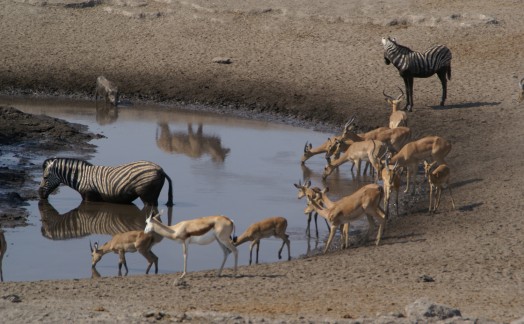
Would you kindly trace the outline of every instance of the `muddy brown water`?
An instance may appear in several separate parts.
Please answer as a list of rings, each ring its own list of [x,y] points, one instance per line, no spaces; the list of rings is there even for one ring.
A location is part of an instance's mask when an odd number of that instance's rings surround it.
[[[249,225],[264,218],[277,215],[287,218],[292,258],[301,257],[323,246],[328,230],[323,220],[319,218],[320,238],[316,239],[312,222],[312,237],[305,236],[307,217],[303,213],[306,200],[298,200],[294,183],[309,177],[315,185],[322,186],[321,175],[325,162],[321,154],[311,158],[304,169],[299,163],[306,140],[317,146],[332,135],[287,125],[200,112],[173,106],[138,104],[120,107],[116,110],[98,106],[92,101],[34,100],[15,98],[3,98],[1,104],[10,105],[28,113],[43,114],[88,126],[91,132],[103,134],[107,138],[94,140],[98,150],[89,161],[94,164],[113,166],[137,160],[149,160],[161,165],[172,179],[175,205],[170,211],[164,205],[167,200],[167,182],[159,198],[160,209],[164,209],[163,221],[172,223],[207,215],[226,215],[235,221],[236,234],[240,235]],[[3,264],[4,281],[83,278],[92,276],[89,242],[105,243],[115,233],[128,230],[143,229],[146,216],[139,199],[132,205],[116,205],[104,203],[82,203],[79,193],[65,186],[61,186],[46,202],[31,201],[29,208],[31,226],[4,230],[8,248]],[[222,260],[222,251],[215,242],[207,246],[189,245],[188,271],[216,269]],[[181,272],[183,266],[182,245],[170,240],[165,239],[152,249],[159,258],[159,273]],[[352,177],[349,163],[328,178],[325,184],[330,187],[330,198],[335,199],[354,191],[356,184]],[[282,241],[272,238],[261,241],[259,262],[285,262],[288,253],[283,250],[283,261],[276,256]],[[104,256],[97,266],[98,275],[113,276],[118,274],[118,255],[110,253]],[[129,275],[144,274],[147,263],[139,253],[126,253]],[[239,246],[239,265],[247,265],[249,260],[249,243]],[[233,258],[230,254],[225,268],[233,267]],[[360,231],[364,223],[357,223],[351,231]],[[75,156],[65,151],[62,156]]]

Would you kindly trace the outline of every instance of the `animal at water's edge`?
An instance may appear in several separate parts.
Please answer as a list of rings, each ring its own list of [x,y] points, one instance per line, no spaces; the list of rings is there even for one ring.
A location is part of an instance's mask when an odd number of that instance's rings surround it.
[[[452,55],[450,49],[443,45],[438,45],[434,46],[422,53],[414,51],[405,46],[398,44],[395,38],[382,38],[382,42],[384,49],[384,59],[386,64],[392,63],[397,69],[405,84],[406,94],[407,100],[405,110],[412,111],[413,105],[413,86],[414,78],[426,78],[431,76],[436,73],[441,81],[442,89],[442,94],[440,106],[444,106],[447,95],[447,81],[451,79],[451,63]]]
[[[95,268],[97,263],[102,259],[103,255],[112,252],[119,254],[119,263],[118,274],[122,275],[121,271],[122,265],[125,267],[125,275],[129,274],[125,255],[126,252],[138,252],[145,257],[148,262],[148,266],[145,273],[148,274],[152,265],[155,264],[155,273],[158,273],[158,258],[151,250],[153,245],[161,241],[163,237],[155,233],[145,233],[141,230],[121,233],[114,235],[112,239],[99,248],[97,242],[94,243],[94,248],[90,242],[90,247],[92,258],[92,268]]]
[[[99,96],[104,99],[106,103],[110,103],[114,106],[118,106],[119,96],[118,87],[112,82],[103,76],[99,76],[96,81],[95,97],[95,101],[98,102]]]
[[[164,225],[155,217],[151,215],[146,220],[146,226],[144,230],[145,233],[155,232],[169,239],[182,243],[184,260],[183,272],[180,279],[186,275],[187,271],[188,244],[208,245],[216,240],[223,251],[224,256],[222,264],[216,274],[219,278],[221,274],[229,253],[233,253],[235,258],[234,265],[234,274],[236,277],[238,260],[238,252],[232,241],[232,237],[235,227],[233,221],[225,216],[210,216],[189,220],[182,221],[174,225],[170,226]]]
[[[43,177],[38,190],[40,199],[46,199],[60,184],[64,184],[78,191],[84,201],[99,201],[128,204],[139,198],[143,201],[144,205],[156,207],[158,203],[158,199],[166,178],[169,185],[167,206],[173,206],[172,181],[162,168],[156,164],[148,161],[137,161],[113,167],[109,166],[96,166],[83,160],[68,158],[51,158],[44,161],[43,166]]]
[[[286,218],[282,217],[270,217],[251,225],[237,238],[232,238],[236,247],[248,241],[251,241],[250,248],[250,255],[249,264],[252,265],[252,251],[254,246],[256,245],[256,264],[258,264],[259,249],[260,245],[260,239],[267,238],[274,236],[282,239],[282,245],[278,252],[278,258],[281,259],[281,256],[284,245],[287,245],[288,255],[288,260],[291,260],[290,251],[290,246],[289,235],[286,234],[287,224]]]

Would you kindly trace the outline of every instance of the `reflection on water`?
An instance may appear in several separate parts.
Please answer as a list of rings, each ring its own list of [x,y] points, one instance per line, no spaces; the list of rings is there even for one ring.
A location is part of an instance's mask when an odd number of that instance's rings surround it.
[[[46,200],[40,200],[38,204],[42,225],[41,230],[44,237],[54,240],[65,240],[84,237],[94,234],[99,234],[114,235],[120,233],[136,230],[143,230],[145,222],[149,209],[141,210],[134,204],[127,205],[123,204],[118,204],[91,202],[81,202],[79,206],[65,213],[61,214]]]
[[[101,122],[94,102],[62,100],[32,100],[0,97],[0,104],[13,106],[27,113],[43,114],[88,126],[91,132],[103,134],[105,138],[93,140],[98,150],[88,161],[96,165],[117,165],[139,160],[149,160],[161,166],[173,181],[175,206],[167,210],[168,224],[209,215],[224,215],[234,220],[236,233],[240,233],[253,223],[272,216],[281,216],[287,218],[292,258],[300,257],[318,244],[322,247],[328,233],[327,226],[320,224],[319,239],[311,242],[305,234],[307,216],[303,212],[306,201],[297,199],[294,184],[300,179],[310,179],[313,186],[328,186],[331,200],[336,200],[356,189],[347,166],[322,183],[322,175],[325,159],[319,156],[309,159],[307,167],[300,168],[304,142],[323,143],[327,134],[290,126],[184,110],[179,108],[156,105],[142,105],[122,106],[110,123]],[[4,261],[4,279],[17,281],[26,280],[59,279],[114,275],[118,256],[107,256],[97,264],[96,273],[91,270],[91,256],[87,248],[89,241],[107,242],[117,231],[144,230],[147,211],[140,200],[134,200],[135,205],[115,205],[104,203],[82,203],[79,193],[66,186],[61,186],[58,193],[51,195],[47,202],[30,201],[28,222],[33,226],[4,230],[9,249]],[[182,272],[182,247],[171,240],[164,240],[153,248],[160,261],[159,273]],[[216,246],[191,246],[187,264],[191,271],[213,269],[223,260]],[[268,247],[259,252],[260,262],[280,262],[274,252],[280,248],[281,241],[267,238],[263,244]],[[130,253],[127,257],[130,275],[145,273],[144,257],[136,253]],[[239,265],[247,265],[249,260],[248,246],[239,246]],[[167,197],[167,186],[163,187],[160,197]],[[173,141],[183,151],[171,149]],[[158,208],[162,210],[165,200],[160,199]],[[61,156],[69,156],[68,152],[62,152]],[[35,177],[42,177],[41,170]]]
[[[203,132],[203,124],[199,122],[196,134],[193,130],[192,122],[187,124],[187,132],[179,131],[175,131],[171,132],[167,123],[163,122],[158,124],[160,130],[160,134],[157,129],[156,141],[159,148],[166,152],[171,153],[185,154],[187,156],[195,159],[200,158],[204,155],[209,155],[214,162],[224,162],[226,156],[230,151],[230,149],[222,147],[221,140],[217,135],[205,135]]]
[[[100,125],[106,125],[111,124],[117,121],[118,117],[118,107],[117,107],[110,105],[104,104],[98,105],[97,103],[96,110],[96,122]]]

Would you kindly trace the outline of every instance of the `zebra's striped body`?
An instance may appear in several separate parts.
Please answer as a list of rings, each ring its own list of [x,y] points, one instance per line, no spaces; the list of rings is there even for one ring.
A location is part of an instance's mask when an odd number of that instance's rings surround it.
[[[384,50],[384,59],[386,64],[392,63],[398,70],[400,75],[403,79],[405,84],[407,100],[406,107],[407,111],[412,111],[413,103],[413,82],[414,78],[425,78],[437,74],[442,84],[442,95],[440,105],[443,106],[447,96],[447,80],[451,80],[451,63],[452,55],[450,49],[443,45],[436,45],[422,53],[413,51],[407,47],[398,44],[396,40],[388,37],[382,39]]]
[[[148,161],[138,161],[114,167],[102,166],[96,166],[82,160],[65,158],[51,158],[43,162],[43,178],[39,188],[39,197],[45,199],[62,183],[74,189],[80,193],[84,201],[99,201],[128,204],[133,202],[136,198],[140,198],[146,206],[157,206],[159,195],[167,178],[169,185],[167,206],[172,206],[172,181],[160,166]]]

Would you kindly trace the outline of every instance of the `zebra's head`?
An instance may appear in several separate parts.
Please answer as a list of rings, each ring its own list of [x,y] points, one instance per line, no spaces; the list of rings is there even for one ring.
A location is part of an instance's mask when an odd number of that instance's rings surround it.
[[[390,38],[389,36],[386,38],[382,38],[382,42],[384,49],[384,60],[386,65],[388,65],[392,62],[391,61],[388,57],[388,49],[389,49],[397,45],[396,40],[395,38]]]
[[[52,192],[60,185],[61,181],[59,177],[57,176],[55,171],[56,159],[48,159],[44,161],[42,166],[43,170],[43,177],[38,190],[39,196],[42,199],[47,199],[50,193]]]

